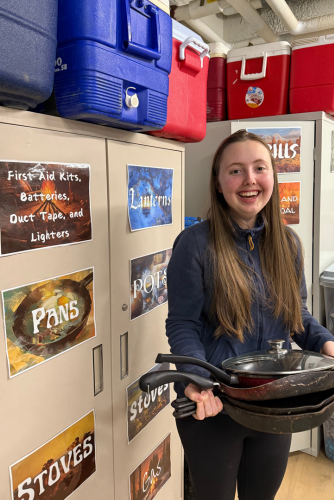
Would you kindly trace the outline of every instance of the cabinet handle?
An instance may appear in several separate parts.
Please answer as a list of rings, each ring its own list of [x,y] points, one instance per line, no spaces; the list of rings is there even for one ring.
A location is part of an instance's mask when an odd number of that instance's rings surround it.
[[[94,348],[93,349],[93,368],[94,390],[94,397],[103,391],[103,350],[102,343]]]
[[[128,375],[128,332],[125,333],[121,335],[120,336],[120,376],[121,380],[127,377]]]

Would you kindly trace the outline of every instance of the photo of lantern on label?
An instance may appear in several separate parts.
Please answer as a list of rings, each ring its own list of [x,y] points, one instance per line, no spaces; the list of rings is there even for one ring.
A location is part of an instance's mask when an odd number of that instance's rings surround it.
[[[264,94],[262,89],[258,87],[251,87],[253,86],[249,87],[246,94],[245,99],[247,105],[252,108],[256,108],[260,106],[263,102],[264,98]]]

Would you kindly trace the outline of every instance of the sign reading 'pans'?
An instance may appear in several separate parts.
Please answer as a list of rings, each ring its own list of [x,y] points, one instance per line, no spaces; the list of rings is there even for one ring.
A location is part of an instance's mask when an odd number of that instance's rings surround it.
[[[9,160],[0,162],[0,226],[1,230],[0,247],[0,256],[8,255],[31,250],[62,245],[66,245],[91,240],[92,236],[90,200],[90,164],[58,164],[42,162],[22,162]]]
[[[95,334],[93,282],[93,268],[92,268],[3,291],[2,296],[7,347],[7,355],[10,377],[17,375],[70,349],[96,336]]]
[[[95,422],[94,411],[92,410],[82,418],[40,447],[22,459],[10,466],[12,500],[64,500],[70,495],[89,477],[96,471],[95,444]]]

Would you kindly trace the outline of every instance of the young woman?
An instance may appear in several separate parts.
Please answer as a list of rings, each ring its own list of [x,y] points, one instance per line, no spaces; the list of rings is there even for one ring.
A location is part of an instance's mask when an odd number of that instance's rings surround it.
[[[285,348],[289,348],[290,334],[302,349],[334,355],[333,336],[311,316],[306,307],[306,292],[301,245],[295,233],[281,221],[277,174],[273,157],[266,143],[256,135],[241,130],[228,137],[219,147],[214,156],[211,175],[211,206],[208,220],[185,230],[176,239],[168,271],[169,314],[166,324],[172,354],[193,356],[219,367],[222,360],[245,353],[269,348],[268,339],[285,339]],[[177,421],[177,427],[184,449],[192,480],[195,500],[234,500],[237,484],[239,500],[273,500],[284,476],[292,436],[255,432],[236,423],[224,411],[220,399],[214,397],[211,391],[199,391],[196,386],[176,384],[178,396],[186,396],[197,403],[196,415]],[[189,365],[178,365],[178,369],[208,376],[207,370]]]

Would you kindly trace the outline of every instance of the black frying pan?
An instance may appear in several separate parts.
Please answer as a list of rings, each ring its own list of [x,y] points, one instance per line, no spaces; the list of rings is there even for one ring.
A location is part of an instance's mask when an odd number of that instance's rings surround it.
[[[23,348],[33,354],[45,357],[57,354],[61,352],[76,339],[83,329],[87,322],[91,309],[92,303],[90,294],[86,287],[93,281],[93,273],[89,273],[83,280],[79,282],[69,279],[63,279],[53,280],[45,285],[41,285],[28,294],[17,308],[14,315],[13,332],[22,347]],[[52,297],[52,294],[56,294],[58,290],[63,292],[67,300],[68,298],[66,294],[80,302],[79,307],[79,316],[74,321],[68,320],[60,332],[52,333],[52,327],[47,329],[46,325],[41,324],[42,334],[35,335],[31,328],[31,318],[32,310],[43,307],[46,303],[47,298]],[[45,338],[41,338],[44,334]]]
[[[204,368],[210,372],[219,383],[219,388],[221,392],[230,397],[241,400],[253,401],[279,399],[317,392],[326,390],[334,387],[334,371],[327,371],[299,373],[280,378],[268,383],[254,387],[247,387],[247,388],[231,386],[230,383],[235,384],[237,379],[207,362],[192,357],[168,355],[159,354],[156,359],[157,363],[167,362],[174,363],[193,364]],[[162,381],[159,385],[163,385]]]
[[[308,394],[289,398],[265,401],[251,402],[236,400],[227,396],[222,396],[225,402],[229,403],[234,406],[249,411],[260,414],[273,415],[289,415],[314,412],[320,410],[334,400],[334,388],[326,391],[322,391],[318,393]],[[180,398],[172,401],[172,406],[175,410],[174,414],[175,418],[182,418],[186,415],[188,416],[196,412],[196,403],[186,398]]]

